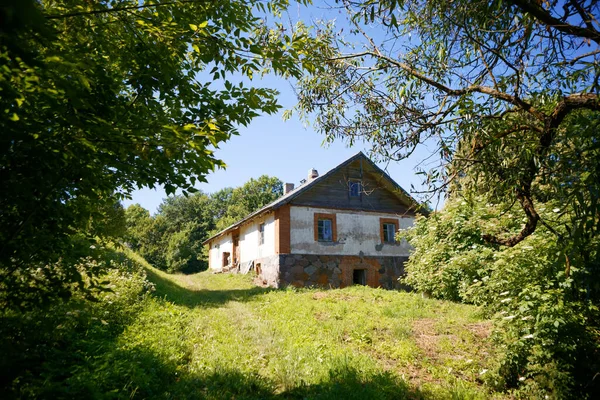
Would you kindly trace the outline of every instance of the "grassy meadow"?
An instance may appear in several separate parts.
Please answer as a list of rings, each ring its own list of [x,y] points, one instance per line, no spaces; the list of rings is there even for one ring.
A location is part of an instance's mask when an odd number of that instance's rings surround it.
[[[337,290],[295,289],[273,290],[254,286],[250,276],[203,273],[191,275],[169,275],[146,264],[144,268],[152,286],[143,296],[133,289],[140,276],[125,277],[98,302],[76,301],[45,317],[48,324],[60,323],[54,330],[37,338],[36,343],[47,347],[37,350],[37,358],[21,360],[23,372],[4,384],[7,397],[37,398],[60,397],[112,398],[301,399],[473,399],[502,398],[483,383],[488,377],[487,369],[494,356],[489,337],[491,323],[481,319],[475,307],[423,298],[419,295],[359,287]],[[23,350],[28,343],[21,332],[36,326],[43,333],[44,318],[30,319],[20,328],[2,332],[12,334],[15,345],[8,351]]]

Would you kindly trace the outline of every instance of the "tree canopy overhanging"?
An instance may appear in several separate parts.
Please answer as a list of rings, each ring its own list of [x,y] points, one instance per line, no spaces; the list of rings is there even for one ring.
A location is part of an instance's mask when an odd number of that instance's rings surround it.
[[[180,188],[186,193],[211,170],[224,164],[213,154],[215,149],[258,115],[277,112],[276,90],[243,84],[256,75],[266,71],[287,76],[298,76],[301,66],[298,42],[303,39],[269,27],[265,17],[278,13],[289,4],[286,0],[154,1],[52,1],[12,0],[0,6],[0,149],[0,293],[40,292],[56,296],[58,286],[81,281],[81,276],[73,265],[97,239],[106,236],[98,223],[115,203],[139,187],[162,185],[168,194]]]
[[[346,12],[350,31],[338,32],[333,23],[325,24],[318,33],[321,45],[316,47],[317,70],[300,81],[298,112],[311,118],[315,115],[315,127],[326,135],[328,140],[343,139],[351,144],[359,138],[371,142],[376,153],[386,159],[400,159],[412,154],[418,145],[436,146],[440,162],[428,172],[427,179],[433,192],[458,186],[499,199],[511,198],[525,211],[526,221],[518,234],[483,234],[488,242],[512,247],[534,232],[539,222],[551,227],[552,221],[542,220],[535,205],[549,198],[561,200],[566,208],[573,206],[581,210],[579,226],[600,228],[598,125],[600,118],[600,5],[595,1],[578,0],[541,2],[525,0],[429,1],[364,1],[338,0]]]

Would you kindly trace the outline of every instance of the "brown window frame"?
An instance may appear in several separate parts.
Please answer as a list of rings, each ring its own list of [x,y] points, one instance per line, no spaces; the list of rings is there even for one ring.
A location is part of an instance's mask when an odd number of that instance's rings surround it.
[[[395,218],[380,218],[380,235],[381,243],[384,244],[394,244],[398,243],[395,238],[395,233],[394,236],[394,240],[395,241],[391,242],[385,240],[386,238],[384,234],[384,224],[394,224],[395,228],[394,227],[394,232],[397,233],[399,229],[399,220]]]
[[[322,242],[326,243],[337,242],[337,232],[336,213],[314,213],[314,240],[317,242]],[[319,240],[318,224],[319,220],[330,220],[332,225],[332,241],[323,240]]]

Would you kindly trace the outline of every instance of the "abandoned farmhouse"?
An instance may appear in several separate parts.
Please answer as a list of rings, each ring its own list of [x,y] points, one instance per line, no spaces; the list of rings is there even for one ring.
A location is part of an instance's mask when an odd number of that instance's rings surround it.
[[[394,237],[397,231],[412,225],[417,212],[421,212],[420,205],[371,160],[360,152],[323,175],[312,169],[298,188],[286,183],[283,196],[203,242],[209,247],[209,266],[212,271],[236,270],[245,273],[252,269],[263,284],[276,287],[291,285],[302,287],[308,286],[341,287],[358,284],[391,289],[401,287],[398,278],[403,272],[403,266],[409,255],[409,244]]]

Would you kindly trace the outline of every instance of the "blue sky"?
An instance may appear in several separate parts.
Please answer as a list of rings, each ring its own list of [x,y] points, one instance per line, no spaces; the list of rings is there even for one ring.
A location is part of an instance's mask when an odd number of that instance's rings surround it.
[[[341,141],[325,145],[323,143],[324,136],[319,134],[311,127],[306,127],[295,115],[287,121],[282,120],[283,111],[292,108],[296,103],[296,98],[290,81],[274,76],[267,76],[261,80],[257,79],[247,83],[253,85],[274,88],[280,91],[279,102],[283,107],[277,114],[259,117],[252,121],[248,127],[239,127],[240,136],[236,136],[216,150],[216,156],[227,164],[227,169],[218,170],[207,176],[207,183],[199,184],[195,187],[209,194],[225,187],[233,187],[240,186],[251,178],[256,178],[264,174],[277,177],[284,182],[299,184],[300,180],[306,178],[309,169],[316,168],[320,173],[324,173],[359,151],[368,152],[369,144],[356,144],[352,147],[348,147]],[[407,191],[411,192],[411,185],[418,189],[422,188],[421,183],[422,177],[415,174],[415,166],[430,155],[430,149],[422,145],[410,158],[401,162],[379,163],[380,167],[387,171],[390,176]],[[137,203],[154,213],[167,194],[162,188],[137,190],[132,195],[132,199],[123,202],[125,207]],[[290,20],[304,19],[307,23],[320,19],[336,18],[340,12],[312,6],[310,9],[292,8],[289,12]]]
[[[299,184],[300,179],[305,179],[309,169],[316,168],[320,173],[324,173],[359,151],[368,152],[369,145],[356,145],[350,148],[340,141],[327,145],[322,144],[324,136],[317,133],[311,127],[307,127],[295,116],[285,122],[281,118],[284,110],[293,106],[296,101],[295,95],[288,81],[270,76],[264,83],[281,91],[280,102],[284,107],[278,114],[258,117],[247,126],[240,128],[240,135],[236,136],[216,150],[216,155],[227,164],[227,168],[218,170],[207,176],[207,183],[197,184],[196,188],[209,193],[223,188],[240,186],[251,178],[256,178],[264,174],[277,177],[284,182]],[[410,192],[411,184],[420,189],[422,176],[415,175],[415,165],[430,154],[424,145],[408,159],[401,162],[380,163],[379,166],[386,170],[391,177],[406,190]],[[133,193],[132,199],[123,202],[125,207],[137,203],[154,213],[166,195],[163,188],[138,190]]]

